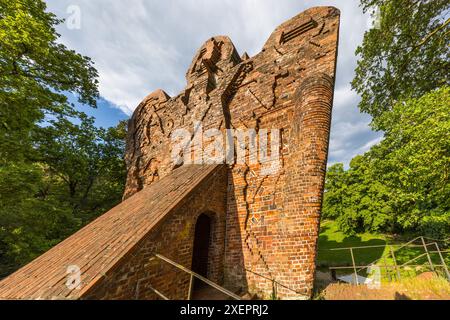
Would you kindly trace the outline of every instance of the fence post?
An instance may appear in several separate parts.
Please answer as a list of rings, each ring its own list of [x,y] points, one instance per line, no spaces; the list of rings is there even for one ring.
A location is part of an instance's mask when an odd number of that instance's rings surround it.
[[[386,260],[386,256],[384,256],[383,259],[385,270],[386,277],[390,283],[391,279],[390,270],[388,270],[387,262]]]
[[[191,272],[190,277],[190,279],[189,286],[188,296],[187,300],[191,300],[191,299],[193,288],[194,275]]]
[[[396,260],[394,252],[395,251],[391,248],[393,247],[389,245],[390,250],[392,258],[393,258],[394,265],[396,270],[398,280],[401,280],[401,276],[400,273]]]
[[[272,280],[272,288],[273,292],[272,297],[273,300],[277,300],[277,283],[273,278]]]
[[[332,280],[337,280],[336,273],[336,269],[330,269],[331,276]]]
[[[357,273],[354,257],[353,252],[353,248],[350,248],[350,250],[352,261],[355,277],[356,284],[359,285],[358,275]]]
[[[423,237],[422,235],[421,238],[420,236],[421,240],[421,241],[423,245],[425,252],[427,256],[428,261],[431,269],[431,271],[435,272],[435,270],[430,256],[428,251],[427,246]]]
[[[443,257],[439,247],[436,241],[435,244],[435,245],[438,253],[440,257],[440,259],[446,274],[448,280],[450,281],[450,273],[447,266],[445,261]]]

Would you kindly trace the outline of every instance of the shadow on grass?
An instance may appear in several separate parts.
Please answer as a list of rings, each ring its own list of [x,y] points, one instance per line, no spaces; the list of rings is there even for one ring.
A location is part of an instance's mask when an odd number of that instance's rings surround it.
[[[346,235],[339,231],[337,229],[333,222],[326,222],[322,224],[318,242],[318,256],[317,263],[318,267],[343,266],[352,266],[352,259],[350,250],[330,250],[330,249],[354,247],[367,246],[380,246],[378,247],[353,249],[353,252],[356,265],[367,265],[382,257],[386,244],[386,240],[379,235],[364,234],[360,235]]]

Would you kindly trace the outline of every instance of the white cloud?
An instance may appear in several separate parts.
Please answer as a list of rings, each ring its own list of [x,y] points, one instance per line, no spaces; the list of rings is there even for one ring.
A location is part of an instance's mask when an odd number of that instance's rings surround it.
[[[360,114],[357,108],[359,96],[350,89],[349,83],[353,77],[356,64],[355,49],[362,40],[363,34],[367,26],[368,16],[362,14],[357,1],[321,0],[294,1],[284,0],[242,0],[238,1],[188,0],[180,1],[132,0],[113,1],[107,0],[47,0],[50,11],[54,12],[61,18],[68,17],[66,10],[69,5],[78,5],[81,10],[81,29],[77,30],[69,29],[62,25],[57,30],[62,35],[61,41],[70,47],[92,58],[99,73],[100,84],[99,88],[101,96],[118,106],[129,115],[147,94],[158,88],[162,88],[171,95],[177,94],[185,85],[185,73],[195,53],[205,40],[214,35],[223,34],[230,36],[241,55],[246,50],[251,56],[259,52],[264,43],[276,26],[309,7],[321,5],[333,5],[341,9],[341,27],[334,110],[330,146],[330,162],[341,161],[347,162],[355,152],[359,152],[363,146],[379,136],[370,131],[368,125],[370,118],[366,115]]]

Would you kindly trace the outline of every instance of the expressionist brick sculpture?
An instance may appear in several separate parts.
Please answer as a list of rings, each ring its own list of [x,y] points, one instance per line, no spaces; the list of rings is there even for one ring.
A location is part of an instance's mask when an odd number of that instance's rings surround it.
[[[129,123],[126,157],[128,172],[123,203],[28,265],[0,283],[0,297],[13,298],[155,299],[154,288],[171,299],[186,299],[188,294],[189,275],[150,257],[159,253],[186,267],[191,268],[234,292],[251,294],[263,298],[305,298],[311,295],[315,269],[315,261],[330,128],[339,26],[339,11],[332,7],[314,7],[300,14],[279,26],[268,39],[260,53],[250,58],[246,53],[240,56],[227,36],[216,36],[206,41],[196,54],[186,74],[187,86],[178,96],[170,97],[162,90],[157,90],[146,97],[136,109]],[[249,146],[245,164],[227,161],[223,164],[197,165],[195,151],[207,149],[207,141],[195,138],[200,125],[202,130],[215,129],[220,132],[231,130],[278,131],[280,158],[273,171],[262,170],[263,163],[249,161],[256,151]],[[194,158],[194,164],[173,163],[173,138],[175,130],[185,130],[193,137],[189,149],[182,150]],[[70,289],[64,288],[67,265],[80,265],[82,280],[80,288]],[[46,261],[52,263],[55,281],[40,280],[34,290],[31,283],[21,284],[27,273],[46,278],[39,270],[46,267]],[[96,227],[101,240],[97,246],[92,239]],[[55,258],[63,250],[71,250],[72,256]],[[111,238],[120,236],[117,230],[124,230],[121,242]],[[200,228],[207,234],[199,235]]]

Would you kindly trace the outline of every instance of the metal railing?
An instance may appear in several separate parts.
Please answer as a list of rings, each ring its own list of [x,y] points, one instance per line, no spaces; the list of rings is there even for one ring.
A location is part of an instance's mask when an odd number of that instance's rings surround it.
[[[364,270],[377,266],[381,268],[385,268],[386,272],[387,273],[394,269],[397,280],[401,280],[401,268],[412,267],[422,267],[427,264],[432,272],[438,274],[437,267],[442,268],[448,281],[450,281],[450,274],[449,269],[442,254],[450,252],[450,250],[441,250],[437,242],[442,241],[448,241],[448,239],[440,240],[432,239],[421,236],[411,240],[404,244],[398,245],[391,245],[389,244],[383,245],[361,246],[355,247],[340,248],[328,249],[332,251],[345,250],[349,250],[352,262],[352,266],[345,266],[329,267],[333,278],[335,278],[336,270],[352,269],[356,284],[359,285],[358,273]],[[386,254],[383,253],[383,255],[369,264],[360,266],[355,264],[354,250],[359,249],[380,248],[388,247],[388,254],[393,261],[393,265],[388,265],[386,261]],[[399,265],[396,255],[398,251],[406,247],[414,247],[418,248],[422,247],[425,252]],[[431,257],[434,252],[438,254],[440,262],[439,264],[434,264]],[[427,257],[427,263],[423,264],[410,264],[425,256]],[[427,248],[434,245],[436,249],[431,251]],[[435,242],[426,243],[425,239],[432,240]],[[420,239],[421,244],[413,244]],[[379,264],[383,259],[383,264]]]
[[[310,297],[306,295],[305,294],[291,288],[279,282],[274,279],[268,277],[246,268],[244,268],[246,271],[265,279],[271,282],[272,284],[272,297],[275,301],[276,300],[278,295],[278,287],[281,287],[286,289],[296,294],[296,295],[300,295],[306,298]]]
[[[242,298],[234,293],[226,289],[206,278],[185,267],[166,257],[162,255],[158,254],[154,254],[154,255],[150,260],[156,259],[156,258],[161,260],[189,274],[190,274],[190,278],[189,285],[187,300],[191,300],[193,291],[194,278],[196,278],[219,291],[232,298],[236,300],[241,300]],[[160,297],[165,300],[171,300],[167,296],[150,286],[147,287]]]

